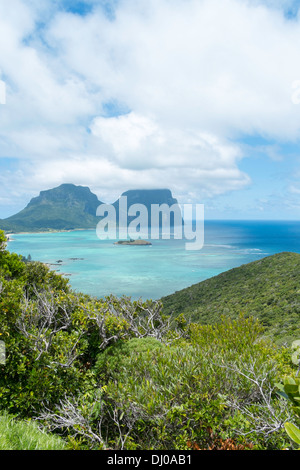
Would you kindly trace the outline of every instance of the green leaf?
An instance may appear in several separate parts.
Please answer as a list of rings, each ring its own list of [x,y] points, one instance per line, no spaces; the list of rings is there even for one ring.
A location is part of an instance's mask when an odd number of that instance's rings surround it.
[[[291,377],[286,377],[284,380],[284,384],[285,386],[289,384],[295,385],[296,384],[295,380]]]
[[[298,385],[288,384],[284,386],[284,391],[289,395],[297,395],[298,393],[298,386],[296,386]]]
[[[293,342],[291,346],[292,349],[296,349],[300,348],[300,340],[297,340],[293,341]]]
[[[280,383],[275,383],[275,385],[279,390],[283,391],[284,389],[284,385]],[[219,395],[221,396],[220,393]]]
[[[275,393],[277,393],[277,395],[281,396],[286,399],[289,400],[289,399],[288,395],[284,392],[283,391],[279,391]]]
[[[300,415],[300,407],[298,406],[294,406],[293,409],[294,413],[298,415],[299,417]]]
[[[288,435],[295,443],[300,444],[300,431],[294,424],[290,423],[285,423],[284,426],[286,431]]]
[[[299,364],[300,356],[300,352],[299,350],[295,352],[294,352],[291,357],[292,361],[294,365],[298,365]]]

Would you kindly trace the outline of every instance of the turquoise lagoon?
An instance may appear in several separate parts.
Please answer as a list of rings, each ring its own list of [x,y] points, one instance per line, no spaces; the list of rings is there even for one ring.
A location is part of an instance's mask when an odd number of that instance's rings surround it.
[[[18,234],[13,235],[13,239],[8,245],[9,251],[26,256],[30,254],[33,260],[51,264],[51,269],[69,278],[72,288],[76,291],[86,293],[96,297],[104,297],[110,294],[118,296],[126,295],[136,299],[157,299],[228,270],[273,254],[285,251],[300,252],[300,221],[206,221],[204,234],[205,240],[202,250],[190,251],[185,249],[186,240],[151,240],[152,246],[119,246],[114,244],[114,240],[99,240],[95,230],[50,233]]]

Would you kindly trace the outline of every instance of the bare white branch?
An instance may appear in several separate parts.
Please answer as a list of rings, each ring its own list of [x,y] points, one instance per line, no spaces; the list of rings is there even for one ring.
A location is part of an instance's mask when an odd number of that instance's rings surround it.
[[[254,361],[246,366],[241,367],[236,364],[218,364],[218,365],[244,378],[253,385],[253,390],[246,398],[242,399],[238,396],[230,397],[225,400],[225,404],[235,410],[237,410],[247,417],[252,424],[253,428],[248,432],[244,433],[239,430],[235,430],[242,435],[247,435],[253,432],[267,436],[278,431],[283,428],[285,422],[291,420],[288,403],[279,396],[275,406],[274,396],[277,390],[273,380],[275,376],[276,367],[268,369],[262,365],[258,365],[256,360],[252,360]]]
[[[21,313],[16,323],[16,327],[25,337],[29,339],[33,349],[37,354],[36,360],[39,360],[43,354],[49,352],[52,345],[57,335],[62,331],[66,331],[71,327],[72,321],[72,312],[76,304],[75,299],[72,304],[68,303],[59,302],[56,296],[53,292],[47,291],[40,292],[35,289],[34,292],[35,296],[35,300],[30,299],[25,295],[23,301]],[[69,367],[77,357],[76,349],[78,344],[84,333],[84,330],[73,339],[73,343],[66,352],[65,362],[55,361],[51,363],[64,367]]]
[[[102,437],[101,432],[101,416],[98,421],[97,432],[93,428],[91,424],[91,418],[96,404],[101,404],[100,399],[95,399],[94,405],[90,407],[86,413],[83,412],[78,399],[74,399],[73,397],[66,397],[65,399],[60,401],[58,406],[56,412],[50,410],[45,408],[43,413],[36,419],[44,422],[47,429],[51,431],[60,430],[68,430],[74,437],[81,436],[88,440],[92,446],[99,445],[104,449],[107,447],[105,441]]]
[[[135,337],[139,338],[152,337],[167,344],[182,337],[185,333],[182,331],[178,331],[172,328],[172,321],[171,317],[163,317],[162,312],[162,304],[156,301],[146,304],[141,301],[132,302],[129,298],[124,297],[118,300],[112,296],[107,299],[105,308],[93,307],[89,306],[85,308],[87,317],[93,320],[98,328],[99,336],[101,340],[100,349],[104,349],[112,343],[122,338],[126,338]],[[126,326],[113,334],[109,332],[107,319],[112,315]]]

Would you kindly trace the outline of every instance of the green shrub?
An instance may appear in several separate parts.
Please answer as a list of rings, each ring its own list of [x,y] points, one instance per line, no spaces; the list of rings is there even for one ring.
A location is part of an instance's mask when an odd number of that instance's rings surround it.
[[[21,418],[39,417],[48,430],[64,431],[71,448],[158,449],[210,448],[212,440],[244,448],[245,438],[243,432],[256,448],[281,448],[285,438],[277,424],[285,422],[285,416],[281,415],[280,398],[273,390],[274,384],[281,377],[292,375],[296,371],[287,348],[276,346],[262,339],[263,329],[258,321],[242,316],[230,319],[224,316],[212,325],[187,324],[183,316],[174,320],[163,313],[160,302],[132,302],[128,297],[117,299],[112,296],[105,299],[96,299],[72,291],[65,279],[51,271],[41,263],[25,263],[5,250],[5,240],[0,230],[0,341],[5,344],[6,357],[4,363],[0,363],[0,408]],[[0,435],[3,448],[30,447],[31,428],[27,422],[22,432],[16,431],[24,425],[3,414],[2,423],[6,431]],[[298,348],[294,350],[293,362],[299,359]],[[33,449],[41,446],[32,438]],[[259,422],[260,429],[254,427]]]
[[[3,231],[0,230],[0,276],[4,276],[6,279],[19,278],[24,274],[25,269],[25,265],[22,261],[22,257],[14,253],[10,253],[5,249],[6,245],[6,238]]]
[[[294,420],[299,423],[300,413],[300,380],[297,376],[299,372],[300,364],[300,340],[296,340],[292,343],[291,348],[292,353],[291,358],[292,362],[297,368],[296,376],[290,376],[284,377],[283,381],[277,385],[279,392],[284,398],[288,400],[291,406],[292,410],[294,414]],[[300,445],[300,430],[294,423],[290,422],[286,422],[284,426],[287,433],[291,440],[298,445]]]
[[[118,426],[109,426],[109,445],[119,447],[122,440],[120,436],[120,426],[125,437],[131,428],[126,442],[127,448],[185,449],[188,441],[196,441],[201,448],[208,448],[210,437],[209,428],[218,435],[243,440],[237,431],[249,431],[249,421],[238,410],[233,410],[226,404],[229,398],[252,404],[255,421],[255,412],[259,412],[260,399],[257,388],[249,372],[265,377],[265,383],[273,383],[283,370],[287,370],[283,363],[277,367],[278,349],[267,343],[259,342],[260,325],[252,320],[241,317],[236,321],[225,319],[219,324],[212,326],[191,325],[191,341],[167,347],[149,338],[132,340],[112,346],[98,356],[95,371],[100,384],[104,385],[106,408],[109,415],[119,416]],[[250,436],[257,446],[264,446],[264,437],[256,435],[254,430]],[[280,445],[272,440],[272,445]]]
[[[111,377],[115,377],[122,369],[126,368],[126,362],[132,359],[138,361],[140,356],[148,353],[151,357],[162,350],[166,351],[166,346],[157,339],[149,337],[143,338],[134,338],[128,341],[119,341],[115,344],[105,349],[102,353],[98,354],[94,370],[98,378],[106,382]]]

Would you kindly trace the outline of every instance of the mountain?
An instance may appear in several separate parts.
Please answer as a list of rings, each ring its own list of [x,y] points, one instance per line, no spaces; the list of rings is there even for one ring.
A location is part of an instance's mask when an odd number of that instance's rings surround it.
[[[0,220],[0,229],[10,232],[34,232],[54,230],[95,229],[101,218],[96,216],[97,209],[102,203],[95,194],[92,193],[88,187],[76,186],[73,184],[63,184],[56,188],[40,192],[39,196],[33,198],[25,208],[18,213],[8,218]],[[170,206],[177,204],[177,200],[173,198],[170,190],[166,189],[155,189],[153,190],[130,190],[123,193],[122,196],[127,198],[127,204],[128,208],[133,204],[139,203],[144,205],[149,212],[149,217],[151,212],[151,204],[166,204]],[[116,210],[117,223],[118,223],[120,198],[113,205]],[[128,224],[132,221],[133,217],[128,217]]]
[[[142,204],[146,206],[149,211],[151,208],[151,204],[166,204],[170,206],[174,204],[178,204],[177,200],[173,197],[171,191],[168,189],[138,189],[134,190],[129,190],[120,195],[127,198],[128,207],[134,204]],[[118,200],[113,204],[117,208],[119,200]]]
[[[135,204],[141,204],[147,209],[148,219],[147,218],[149,228],[151,225],[151,219],[152,205],[164,205],[167,210],[161,214],[161,218],[156,220],[158,221],[157,226],[161,226],[163,219],[167,224],[169,220],[167,205],[170,208],[175,205],[178,212],[180,223],[182,222],[181,214],[181,210],[177,200],[172,195],[171,191],[168,189],[154,189],[150,190],[140,189],[135,190],[131,190],[124,192],[118,200],[113,204],[116,210],[117,218],[118,221],[121,214],[122,205],[121,207],[121,198],[127,198],[127,204],[128,208]],[[173,214],[170,214],[170,223],[171,227],[174,226],[174,218]],[[128,224],[134,220],[137,216],[127,216]]]
[[[96,196],[87,187],[77,186],[70,184],[63,184],[56,188],[40,192],[39,196],[32,199],[24,209],[15,215],[0,221],[0,229],[13,232],[32,231],[63,230],[70,230],[78,228],[95,228],[98,221],[96,217],[96,209],[101,203]]]
[[[258,318],[266,328],[266,334],[274,339],[279,343],[289,342],[294,339],[300,339],[300,254],[284,252],[270,256],[230,270],[219,275],[172,294],[161,299],[165,313],[177,316],[182,313],[192,321],[204,324],[212,324],[217,322],[223,314],[236,319],[240,313]]]

